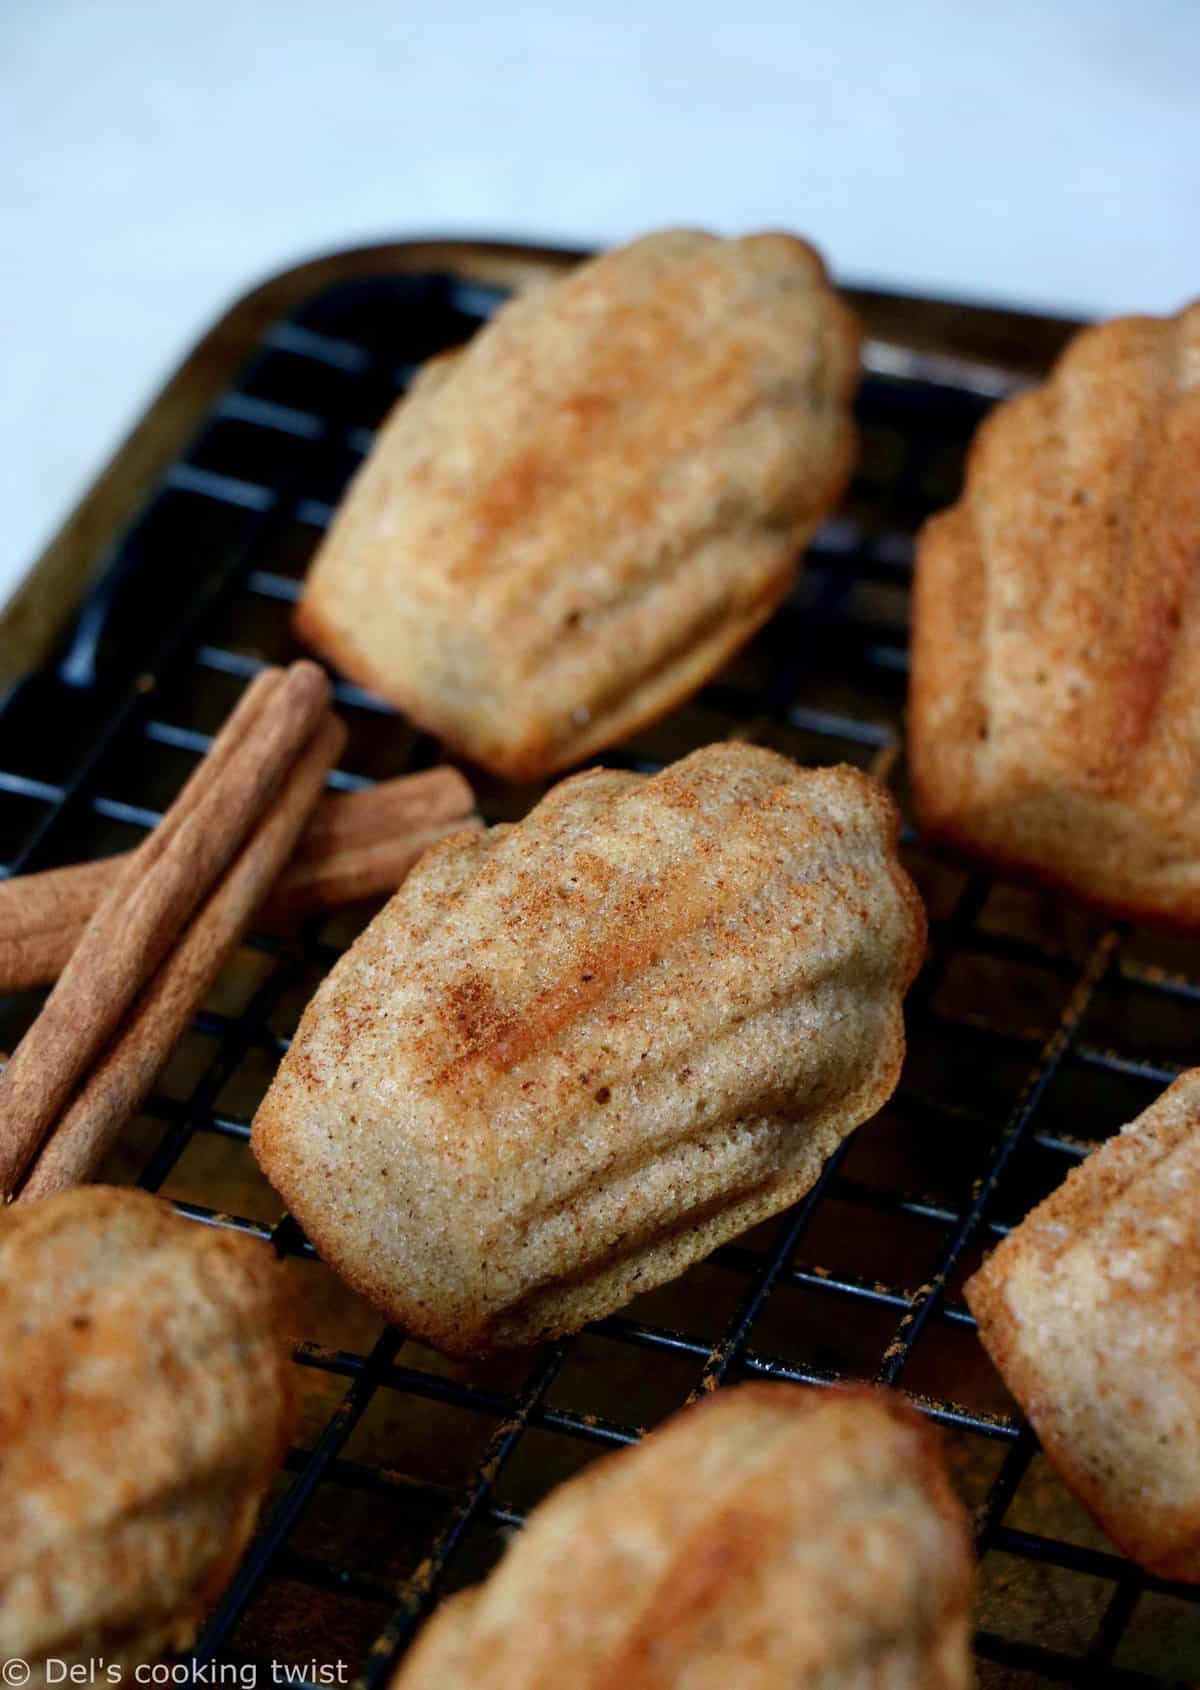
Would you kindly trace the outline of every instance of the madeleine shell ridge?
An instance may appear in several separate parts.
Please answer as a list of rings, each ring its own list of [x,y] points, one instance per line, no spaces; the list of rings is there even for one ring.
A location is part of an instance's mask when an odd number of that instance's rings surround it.
[[[253,1124],[253,1152],[321,1255],[387,1316],[450,1354],[527,1344],[578,1327],[678,1273],[722,1242],[798,1199],[845,1134],[880,1108],[895,1087],[903,1054],[902,998],[924,950],[924,911],[894,852],[899,818],[886,791],[855,769],[803,770],[771,751],[727,743],[702,749],[653,777],[597,769],[559,783],[522,823],[449,839],[434,849],[317,990]]]
[[[558,280],[517,295],[461,349],[429,364],[385,422],[312,564],[297,615],[297,632],[354,680],[376,690],[457,752],[509,778],[534,779],[575,764],[660,716],[697,689],[765,621],[789,588],[799,554],[846,484],[853,453],[852,400],[858,380],[859,330],[810,245],[790,235],[761,234],[730,241],[692,230],[668,230],[599,256]]]
[[[1198,303],[1172,319],[1124,318],[1084,330],[1069,344],[1048,382],[1001,405],[980,427],[969,453],[965,490],[958,504],[929,521],[919,537],[915,585],[909,747],[918,818],[927,837],[1002,870],[1074,895],[1110,914],[1185,931],[1200,931],[1200,676],[1200,308]]]

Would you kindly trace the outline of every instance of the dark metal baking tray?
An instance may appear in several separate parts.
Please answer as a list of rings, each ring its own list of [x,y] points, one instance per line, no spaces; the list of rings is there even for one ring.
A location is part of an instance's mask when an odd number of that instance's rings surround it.
[[[978,1682],[995,1690],[1050,1684],[1164,1686],[1200,1676],[1199,1593],[1146,1576],[1123,1560],[1057,1482],[979,1346],[960,1286],[986,1250],[1094,1144],[1139,1110],[1191,1059],[1200,983],[1200,946],[1107,927],[1055,901],[971,875],[923,854],[907,828],[905,854],[932,914],[931,958],[908,1003],[909,1056],[896,1098],[832,1159],[800,1206],[573,1340],[480,1367],[447,1362],[382,1325],[318,1261],[252,1163],[247,1125],[311,990],[370,912],[334,917],[291,942],[255,937],[240,949],[105,1174],[162,1191],[198,1222],[240,1228],[274,1242],[294,1276],[301,1315],[299,1432],[251,1550],[197,1650],[203,1660],[343,1664],[375,1690],[439,1596],[484,1574],[533,1502],[599,1452],[627,1443],[704,1387],[741,1378],[880,1379],[905,1391],[945,1431],[948,1459],[978,1525]],[[0,672],[13,680],[0,714],[0,864],[14,872],[124,849],[156,822],[256,668],[294,655],[288,615],[309,557],[381,418],[423,360],[468,336],[510,290],[558,273],[579,255],[496,243],[437,241],[349,251],[287,272],[245,298],[200,343],[46,552],[0,623]],[[1075,325],[1017,313],[848,289],[868,327],[859,470],[841,512],[818,536],[791,598],[749,647],[691,702],[601,760],[647,770],[722,735],[750,736],[810,763],[846,761],[874,770],[907,805],[902,737],[913,536],[924,515],[955,497],[966,441],[990,404],[1045,369]],[[333,784],[351,786],[434,763],[440,749],[359,687],[337,684],[350,744]],[[488,819],[520,816],[540,792],[475,778]],[[0,1042],[11,1049],[41,1001],[33,992],[2,1000]]]

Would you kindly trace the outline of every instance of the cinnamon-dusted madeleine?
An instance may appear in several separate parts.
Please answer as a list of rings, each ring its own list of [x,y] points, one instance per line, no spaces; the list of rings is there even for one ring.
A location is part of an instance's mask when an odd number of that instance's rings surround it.
[[[683,1270],[717,1245],[798,1199],[841,1139],[889,1098],[904,1054],[901,1001],[923,951],[924,911],[896,857],[897,813],[884,789],[854,769],[803,770],[774,752],[730,742],[699,750],[654,777],[596,769],[559,783],[522,823],[436,845],[316,992],[253,1125],[253,1152],[321,1255],[386,1315],[450,1354],[521,1345],[575,1329]]]
[[[982,1339],[1062,1478],[1125,1553],[1159,1577],[1200,1583],[1200,1360],[1195,1345],[1200,1313],[1200,1069],[1180,1077],[1157,1102],[1094,1152],[999,1245],[964,1289]]]
[[[1087,329],[1073,340],[1046,384],[1005,403],[982,425],[969,455],[965,492],[959,503],[927,524],[919,539],[913,630],[910,754],[919,818],[926,835],[997,866],[1076,894],[1119,916],[1200,931],[1200,718],[1194,703],[1200,684],[1200,303],[1172,319],[1128,318]]]
[[[426,1626],[392,1682],[392,1690],[607,1690],[868,1690],[964,1690],[971,1682],[968,1642],[972,1555],[964,1511],[949,1488],[932,1430],[897,1396],[864,1388],[827,1391],[781,1384],[748,1384],[725,1390],[676,1416],[634,1448],[608,1455],[556,1489],[531,1515],[523,1532],[485,1584],[449,1598]]]
[[[297,616],[298,633],[356,681],[373,688],[461,753],[503,775],[531,779],[576,763],[661,715],[701,685],[765,620],[788,590],[799,553],[842,491],[854,451],[850,407],[858,378],[859,328],[830,287],[819,254],[796,237],[769,233],[727,241],[693,230],[648,235],[511,300],[461,352],[434,361],[388,417],[311,568]]]
[[[11,1207],[0,1216],[0,1657],[26,1659],[41,1684],[47,1657],[77,1664],[100,1658],[127,1671],[191,1640],[223,1589],[252,1530],[263,1494],[286,1449],[292,1418],[291,1356],[281,1328],[284,1306],[281,1271],[268,1245],[184,1220],[161,1200],[139,1191],[91,1186]]]

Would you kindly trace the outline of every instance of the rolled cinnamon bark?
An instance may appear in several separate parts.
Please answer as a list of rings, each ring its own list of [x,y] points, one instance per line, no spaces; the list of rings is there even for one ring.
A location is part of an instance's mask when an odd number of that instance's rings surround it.
[[[295,922],[303,916],[394,891],[428,845],[470,821],[475,799],[467,780],[455,768],[443,766],[350,793],[323,796],[258,914],[257,919],[270,932]],[[89,920],[130,856],[126,854],[94,862],[65,866],[0,882],[0,993],[52,984],[64,970]]]
[[[0,1076],[0,1195],[7,1202],[50,1128],[196,910],[267,809],[286,774],[328,710],[331,689],[322,669],[303,661],[285,671],[265,671],[250,686],[210,750],[160,824],[124,864],[86,929],[43,1009]]]
[[[89,1179],[97,1170],[125,1124],[143,1102],[168,1055],[186,1029],[296,841],[345,743],[345,728],[331,716],[322,725],[285,780],[269,811],[142,995],[44,1145],[18,1194],[18,1202],[41,1197]]]

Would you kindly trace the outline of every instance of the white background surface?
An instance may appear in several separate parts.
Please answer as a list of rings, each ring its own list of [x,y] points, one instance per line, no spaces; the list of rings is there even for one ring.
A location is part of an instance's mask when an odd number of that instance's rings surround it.
[[[615,240],[662,222],[695,221],[729,232],[767,224],[813,236],[841,276],[936,292],[1092,313],[1172,309],[1200,290],[1200,9],[1192,0],[1068,0],[977,6],[966,0],[711,5],[698,0],[573,5],[529,0],[420,5],[402,0],[4,0],[0,7],[0,319],[4,368],[0,431],[0,594],[3,598],[199,331],[251,283],[299,258],[351,243],[421,233],[487,233],[586,242]]]

